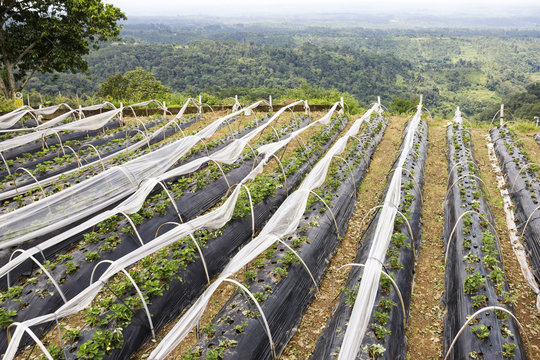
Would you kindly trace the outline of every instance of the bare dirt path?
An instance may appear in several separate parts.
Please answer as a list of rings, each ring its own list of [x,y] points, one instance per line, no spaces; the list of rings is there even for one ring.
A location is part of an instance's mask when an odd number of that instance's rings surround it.
[[[445,268],[443,259],[444,243],[442,236],[444,220],[444,214],[441,205],[447,189],[446,126],[447,121],[435,119],[428,121],[429,127],[429,146],[425,174],[425,180],[423,196],[424,201],[422,219],[423,223],[421,248],[416,263],[407,335],[408,341],[407,359],[440,359],[442,350],[442,321],[444,309],[440,302],[444,289],[444,278]]]

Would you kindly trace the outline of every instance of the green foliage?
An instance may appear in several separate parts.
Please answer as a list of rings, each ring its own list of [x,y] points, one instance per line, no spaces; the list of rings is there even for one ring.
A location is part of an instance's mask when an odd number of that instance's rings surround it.
[[[10,324],[14,322],[13,319],[17,314],[17,311],[13,310],[6,311],[4,308],[0,308],[0,327],[5,328],[7,328]]]
[[[98,96],[105,98],[109,98],[115,100],[124,100],[128,98],[128,91],[129,81],[126,77],[119,73],[115,74],[116,75],[111,75],[102,83],[99,86]]]
[[[94,333],[92,339],[84,343],[77,352],[77,358],[88,359],[101,360],[105,354],[110,354],[115,349],[120,348],[123,344],[123,336],[121,328],[116,328],[113,332],[98,330]]]
[[[0,9],[0,16],[2,20],[2,35],[0,39],[2,70],[4,74],[0,80],[4,83],[0,87],[3,91],[6,98],[12,98],[14,93],[23,89],[27,80],[38,70],[43,73],[84,70],[88,68],[87,62],[83,56],[89,53],[90,48],[97,48],[100,43],[108,40],[117,38],[120,32],[117,22],[126,18],[120,9],[110,4],[105,4],[100,0],[63,1],[55,0],[38,0],[22,4],[16,1],[3,3]]]
[[[85,260],[89,262],[93,262],[98,260],[100,257],[100,255],[96,252],[89,252],[85,254]]]
[[[487,297],[483,295],[477,295],[475,296],[471,296],[471,300],[473,301],[473,306],[474,308],[478,308],[483,307],[487,305]]]
[[[80,336],[80,331],[75,329],[68,329],[63,333],[62,338],[63,340],[67,340],[71,342],[74,342],[78,340]]]
[[[490,333],[490,332],[489,328],[485,325],[483,324],[479,324],[481,325],[477,325],[471,326],[471,331],[481,340],[485,339],[485,338],[489,337]]]
[[[134,102],[152,99],[161,99],[171,91],[168,88],[162,85],[160,81],[156,79],[154,74],[140,67],[138,67],[134,70],[126,72],[124,76],[118,73],[110,76],[100,85],[99,96],[113,100],[124,100],[128,99]]]
[[[401,97],[398,97],[392,101],[389,106],[390,111],[397,114],[404,114],[411,111],[415,112],[416,110],[416,106],[417,106],[419,102],[419,98],[402,99]]]
[[[55,344],[51,344],[48,348],[49,353],[53,359],[54,360],[61,360],[66,359],[62,350],[59,346]],[[44,354],[39,358],[42,360],[46,360],[49,358]]]
[[[372,324],[371,327],[374,332],[377,339],[381,341],[384,341],[386,335],[390,335],[391,333],[391,331],[387,330],[384,326],[377,324]]]
[[[376,359],[384,355],[386,348],[385,348],[380,344],[372,344],[370,345],[365,345],[363,348],[364,351],[367,352],[371,359]]]
[[[245,280],[248,281],[252,281],[256,279],[257,275],[257,271],[251,270],[246,270],[244,273]]]
[[[503,357],[508,358],[512,358],[515,356],[514,351],[518,347],[517,344],[507,342],[503,344]]]
[[[534,116],[539,116],[540,112],[540,82],[531,83],[526,87],[525,91],[518,92],[508,96],[503,101],[505,108],[505,112],[510,113],[516,119],[533,120]],[[493,116],[498,110],[498,104],[495,104],[487,109],[480,115],[483,117],[488,118]]]
[[[464,287],[464,292],[467,294],[473,294],[477,292],[480,288],[485,286],[485,278],[479,273],[475,273],[471,275],[467,275],[465,278]]]
[[[65,264],[65,268],[66,274],[68,274],[77,270],[79,266],[78,264],[72,261],[69,262]]]
[[[0,292],[0,302],[3,302],[7,300],[12,299],[16,297],[19,297],[22,291],[22,286],[11,286],[13,287],[9,287],[7,291]]]

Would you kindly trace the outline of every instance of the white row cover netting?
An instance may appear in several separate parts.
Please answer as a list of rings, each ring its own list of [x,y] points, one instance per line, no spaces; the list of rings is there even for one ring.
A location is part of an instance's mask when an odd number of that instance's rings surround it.
[[[81,113],[85,110],[94,110],[98,105],[97,109],[104,107],[104,104],[96,105],[83,108],[76,110],[73,109],[40,125],[33,128],[21,129],[19,130],[29,130],[34,132],[0,142],[0,152],[8,150],[17,147],[53,134],[62,131],[85,131],[96,130],[101,128],[118,115],[125,109],[133,109],[135,107],[145,106],[155,102],[159,108],[163,109],[160,103],[154,100],[143,102],[123,107],[116,108],[111,104],[114,109],[82,119],[65,124],[53,127],[55,125],[61,122],[76,113]]]
[[[106,107],[116,108],[111,102],[105,102],[104,103],[83,107],[76,109],[71,108],[68,104],[64,103],[47,107],[35,109],[28,106],[24,106],[14,110],[1,116],[0,117],[0,129],[7,129],[11,127],[27,115],[36,120],[37,127],[2,130],[0,132],[11,131],[32,131],[44,128],[49,127],[65,119],[74,114],[82,115],[84,111],[93,111],[102,109]],[[68,112],[39,125],[39,118],[42,116],[48,116],[57,112],[62,107],[68,108]]]
[[[103,113],[94,115],[87,118],[47,129],[43,128],[27,134],[19,136],[0,142],[0,151],[6,151],[42,138],[46,136],[52,135],[56,132],[63,131],[85,131],[98,129],[104,126],[121,112],[123,109],[115,109]],[[59,116],[64,120],[70,115],[70,112]],[[56,118],[52,121],[58,122]]]
[[[142,180],[160,175],[172,166],[175,162],[203,139],[210,138],[218,129],[222,123],[235,116],[240,114],[245,110],[240,110],[218,119],[194,135],[186,136],[163,147],[126,163],[109,169],[91,178],[39,201],[4,215],[0,216],[0,226],[3,230],[0,236],[0,249],[19,244],[26,240],[49,233],[90,215],[124,198],[137,190]],[[256,108],[261,102],[256,102],[247,108]]]
[[[303,216],[308,199],[312,191],[322,185],[326,178],[327,172],[334,157],[340,154],[345,150],[348,140],[359,133],[361,125],[370,118],[372,113],[380,110],[380,106],[375,103],[361,118],[356,120],[346,134],[340,138],[336,142],[323,158],[317,163],[296,191],[288,196],[261,231],[259,235],[244,247],[234,256],[218,278],[210,285],[194,304],[181,318],[150,355],[148,359],[164,359],[197,324],[213,294],[225,279],[231,276],[255,259],[278,240],[295,232]]]
[[[3,360],[13,359],[16,354],[18,346],[23,335],[31,326],[60,319],[83,310],[97,295],[107,281],[117,273],[159,250],[172,244],[181,238],[190,234],[199,229],[218,229],[224,226],[231,218],[243,185],[259,175],[276,154],[298,135],[310,128],[317,125],[328,125],[335,110],[340,102],[334,104],[327,114],[320,119],[294,132],[286,139],[259,147],[258,152],[265,155],[263,159],[235,188],[230,196],[221,206],[214,210],[185,223],[179,225],[130,253],[112,263],[99,279],[79,294],[60,307],[56,312],[25,321],[21,323],[15,323],[11,326],[16,326]],[[322,184],[325,178],[325,173],[318,171],[317,176],[311,175],[310,182]],[[282,219],[287,223],[290,221],[288,208],[299,206],[289,201],[287,207],[287,216]],[[367,119],[373,110],[373,107],[363,118]],[[242,261],[241,267],[246,259],[235,257],[238,261]],[[304,213],[305,202],[303,208],[294,212]],[[253,253],[249,261],[257,256]],[[306,196],[306,202],[309,195],[309,191]],[[359,128],[359,124],[353,128]],[[200,303],[199,299],[196,304]]]
[[[422,104],[418,104],[416,113],[410,123],[404,140],[403,147],[385,197],[373,238],[373,242],[365,266],[358,292],[362,296],[357,296],[354,305],[348,324],[338,358],[342,360],[348,360],[355,359],[362,343],[364,335],[368,325],[378,290],[381,272],[393,230],[395,217],[400,203],[401,193],[402,169],[408,155],[412,148],[415,133],[421,120],[422,110]]]
[[[14,110],[1,116],[0,117],[0,129],[6,129],[11,127],[28,114],[29,115],[36,120],[38,116],[45,116],[54,114],[59,109],[63,106],[67,108],[71,111],[73,110],[68,104],[62,103],[63,104],[55,105],[39,109],[34,109],[28,106],[24,106]]]
[[[145,200],[153,189],[159,182],[195,171],[206,162],[212,161],[231,164],[239,158],[246,146],[256,135],[260,133],[280,116],[288,109],[302,103],[302,101],[298,101],[281,109],[272,116],[267,122],[251,131],[240,139],[236,139],[230,144],[215,153],[196,159],[155,177],[144,179],[135,193],[114,208],[100,213],[83,223],[57,235],[42,243],[37,247],[30,248],[4,266],[0,267],[0,277],[5,275],[14,268],[30,257],[50,247],[58,244],[66,239],[103,221],[110,217],[123,212],[129,214],[134,214],[141,208]],[[76,221],[80,216],[77,216],[65,221]],[[297,134],[306,129],[298,129]],[[47,229],[55,229],[54,224]],[[288,143],[287,139],[283,139],[283,143]],[[281,140],[277,146],[281,146]],[[314,125],[309,124],[307,128]],[[295,136],[294,132],[291,136]]]
[[[135,143],[130,145],[126,148],[104,157],[102,157],[91,163],[84,165],[83,168],[87,168],[107,161],[122,153],[127,153],[135,151],[146,145],[155,138],[161,136],[168,126],[176,126],[177,121],[182,117],[189,103],[192,102],[198,106],[190,97],[186,102],[176,116],[164,126],[158,129],[148,136],[145,132],[145,138]],[[56,180],[60,177],[79,171],[77,168],[52,176],[46,179],[42,179],[38,184],[31,184],[8,191],[0,193],[0,200],[7,199],[35,188],[41,185],[46,185]],[[105,117],[94,118],[93,123],[102,123],[103,125],[96,128],[99,128],[103,126],[117,115],[121,113],[121,108],[110,111],[117,113],[110,116],[110,112],[97,115]],[[159,103],[154,100],[148,101],[124,107],[132,109],[138,106],[145,106],[151,103],[156,103],[161,107]],[[57,133],[57,128],[44,130],[38,138],[48,135]],[[17,138],[26,137],[27,140],[38,140],[33,137],[34,134],[29,134]],[[91,126],[91,123],[87,122],[83,126]],[[19,142],[15,147],[23,144],[23,142]],[[0,144],[1,149],[2,143]],[[91,119],[89,118],[83,120]]]

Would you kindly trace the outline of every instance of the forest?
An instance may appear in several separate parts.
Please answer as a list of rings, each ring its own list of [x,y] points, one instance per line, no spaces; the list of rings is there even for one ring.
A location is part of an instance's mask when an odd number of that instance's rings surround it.
[[[39,74],[26,86],[31,95],[62,96],[82,98],[96,96],[101,84],[110,76],[127,72],[140,67],[150,72],[173,93],[192,95],[204,92],[223,99],[237,94],[253,101],[259,93],[272,94],[277,98],[287,89],[297,88],[305,82],[313,86],[350,94],[362,104],[366,104],[379,94],[387,104],[398,97],[407,98],[414,94],[424,94],[425,103],[439,116],[450,116],[456,104],[461,104],[465,115],[485,118],[485,110],[490,110],[513,96],[519,102],[518,94],[526,93],[526,88],[540,79],[540,43],[538,30],[480,29],[369,29],[349,26],[339,27],[316,26],[288,23],[229,24],[204,20],[152,19],[136,18],[123,24],[122,41],[103,45],[88,55],[89,70],[87,74]],[[523,118],[532,118],[532,111],[518,111]]]

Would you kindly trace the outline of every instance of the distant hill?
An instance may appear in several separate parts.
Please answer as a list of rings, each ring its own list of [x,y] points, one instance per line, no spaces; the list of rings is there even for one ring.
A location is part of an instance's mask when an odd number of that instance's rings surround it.
[[[265,87],[270,88],[295,88],[303,81],[320,86],[349,92],[361,100],[369,98],[376,94],[389,98],[407,95],[413,90],[407,87],[412,75],[412,65],[408,62],[389,55],[383,55],[349,48],[329,47],[320,47],[310,44],[305,44],[299,47],[263,45],[244,42],[212,40],[202,40],[183,45],[155,44],[134,42],[110,44],[88,56],[89,72],[94,79],[89,80],[80,74],[59,74],[56,83],[52,83],[52,75],[42,75],[32,82],[28,88],[55,95],[60,91],[65,95],[70,95],[95,92],[99,83],[103,82],[108,76],[134,69],[139,66],[154,73],[163,84],[178,92],[189,91],[196,93],[204,90],[209,91],[232,87],[243,88]]]
[[[520,119],[533,120],[535,116],[540,116],[540,81],[527,86],[526,91],[511,95],[502,101],[505,107],[505,112],[510,120],[514,118]],[[499,106],[492,106],[483,111],[481,118],[488,120],[492,118],[499,109]]]

